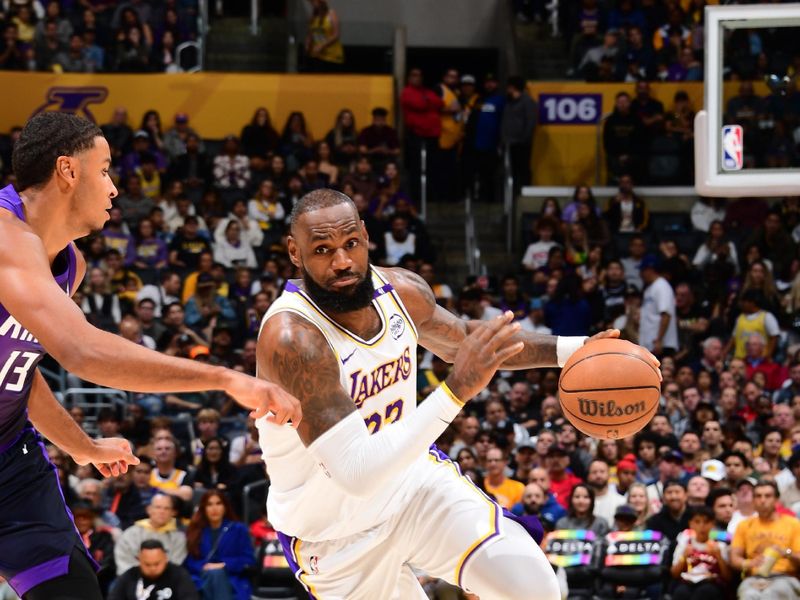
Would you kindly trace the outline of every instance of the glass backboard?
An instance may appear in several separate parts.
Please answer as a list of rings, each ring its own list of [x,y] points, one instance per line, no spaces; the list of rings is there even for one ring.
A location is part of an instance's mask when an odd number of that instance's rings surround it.
[[[705,81],[704,110],[699,112],[695,121],[695,156],[696,188],[701,195],[729,197],[793,195],[800,193],[800,17],[800,3],[793,4],[718,6],[707,7],[705,15]]]

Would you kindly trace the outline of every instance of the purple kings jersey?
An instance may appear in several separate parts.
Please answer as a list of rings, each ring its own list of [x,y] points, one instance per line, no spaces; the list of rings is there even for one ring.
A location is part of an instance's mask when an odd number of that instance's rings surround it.
[[[27,403],[36,367],[44,355],[45,350],[34,336],[29,332],[0,303],[0,449],[13,442],[23,428],[27,418]],[[69,295],[74,285],[76,274],[76,257],[71,244],[59,254],[54,263],[54,269],[60,272],[54,277],[59,286]],[[22,200],[11,185],[0,190],[0,209],[9,211],[21,220],[25,221]]]

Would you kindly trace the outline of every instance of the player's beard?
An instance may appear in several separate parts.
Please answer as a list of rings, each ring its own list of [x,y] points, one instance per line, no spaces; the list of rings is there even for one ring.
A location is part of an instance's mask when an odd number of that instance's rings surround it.
[[[373,299],[375,290],[370,269],[361,281],[355,284],[351,288],[339,291],[327,289],[315,281],[305,268],[301,267],[301,273],[306,291],[314,302],[324,311],[334,313],[345,313],[360,310],[370,305]]]

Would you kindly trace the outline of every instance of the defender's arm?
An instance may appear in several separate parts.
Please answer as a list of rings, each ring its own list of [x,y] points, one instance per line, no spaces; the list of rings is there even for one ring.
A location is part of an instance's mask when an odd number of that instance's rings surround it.
[[[82,379],[110,387],[138,392],[159,392],[200,391],[216,389],[224,390],[244,406],[258,411],[259,416],[271,409],[282,423],[290,419],[300,422],[299,403],[277,387],[233,371],[160,354],[113,334],[97,329],[87,322],[81,310],[54,281],[46,252],[41,241],[25,223],[9,218],[0,218],[0,282],[0,302],[19,323],[36,337],[44,348],[64,367]],[[84,269],[78,256],[78,273]]]

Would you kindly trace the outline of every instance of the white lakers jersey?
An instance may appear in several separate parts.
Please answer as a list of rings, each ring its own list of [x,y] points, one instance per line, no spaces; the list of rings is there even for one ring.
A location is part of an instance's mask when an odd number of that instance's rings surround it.
[[[291,283],[269,309],[261,325],[278,312],[291,312],[309,321],[321,331],[340,364],[340,382],[352,399],[372,434],[404,418],[416,409],[417,331],[398,295],[379,268],[372,267],[375,290],[373,304],[381,320],[381,330],[369,341],[360,338],[326,316],[304,291]],[[330,480],[303,444],[295,430],[288,426],[276,426],[262,418],[257,423],[260,441],[270,480],[267,506],[269,519],[276,529],[287,535],[311,542],[340,539],[382,523],[402,508],[424,478],[418,468],[427,461],[426,455],[391,479],[391,483],[371,498],[360,498],[348,494]],[[307,377],[314,379],[314,373],[310,370]]]

